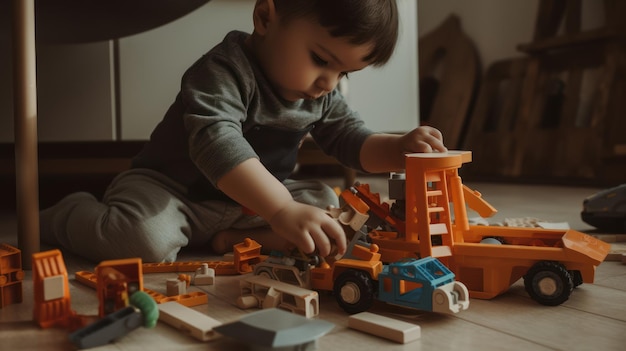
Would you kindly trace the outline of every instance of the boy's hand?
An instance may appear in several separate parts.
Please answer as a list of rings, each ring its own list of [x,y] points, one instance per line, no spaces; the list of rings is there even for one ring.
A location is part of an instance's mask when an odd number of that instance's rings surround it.
[[[285,186],[266,169],[258,159],[252,158],[241,163],[221,178],[218,182],[218,188],[240,204],[256,213],[268,222],[276,234],[296,245],[306,253],[311,253],[317,248],[319,254],[325,257],[331,253],[332,243],[336,246],[339,254],[344,254],[347,246],[345,233],[339,223],[320,208],[296,202]]]
[[[332,244],[335,244],[340,255],[344,254],[347,246],[345,233],[339,224],[323,210],[309,205],[291,201],[274,215],[269,221],[273,231],[287,240],[293,243],[304,252],[308,254],[313,252],[317,248],[319,254],[323,257],[328,256],[331,252]]]
[[[405,168],[405,154],[410,153],[446,152],[448,150],[443,143],[443,138],[441,133],[438,129],[427,126],[421,126],[403,135],[383,133],[370,135],[362,145],[360,153],[360,159],[362,167],[367,171],[373,173],[378,173],[394,171],[398,171]]]
[[[428,126],[420,126],[401,137],[400,142],[404,152],[423,152],[427,153],[432,152],[445,152],[448,150],[443,143],[443,137],[441,133],[438,129]]]

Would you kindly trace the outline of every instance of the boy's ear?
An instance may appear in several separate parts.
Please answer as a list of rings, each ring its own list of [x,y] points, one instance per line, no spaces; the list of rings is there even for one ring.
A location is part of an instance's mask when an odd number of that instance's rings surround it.
[[[257,0],[253,13],[253,20],[255,32],[261,35],[265,35],[270,23],[276,19],[275,9],[273,0]]]

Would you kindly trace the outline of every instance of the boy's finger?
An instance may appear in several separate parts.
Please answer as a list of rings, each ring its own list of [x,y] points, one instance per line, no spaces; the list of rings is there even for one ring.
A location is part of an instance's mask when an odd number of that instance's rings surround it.
[[[316,247],[316,244],[313,239],[310,235],[302,235],[304,236],[299,236],[294,242],[295,245],[306,254],[310,254],[314,252]]]
[[[310,236],[313,238],[319,254],[323,257],[325,257],[329,255],[330,254],[331,246],[330,238],[320,229],[320,230],[316,232],[312,232]]]
[[[332,221],[327,228],[324,228],[325,232],[327,233],[328,237],[334,241],[337,247],[339,255],[344,255],[347,248],[346,237],[345,233],[343,229],[336,221]]]

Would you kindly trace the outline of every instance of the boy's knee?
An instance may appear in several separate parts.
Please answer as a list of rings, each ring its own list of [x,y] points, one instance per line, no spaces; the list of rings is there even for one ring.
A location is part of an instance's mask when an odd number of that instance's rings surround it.
[[[339,206],[339,199],[337,194],[333,188],[326,184],[320,181],[318,187],[315,192],[315,196],[317,197],[317,206],[325,209],[330,206],[337,207]]]
[[[139,257],[145,262],[151,262],[155,263],[162,262],[172,262],[176,260],[177,255],[181,248],[188,244],[188,240],[187,236],[179,230],[168,230],[168,227],[155,228],[149,225],[137,226],[133,231],[131,235],[127,235],[125,242],[121,244],[126,247],[123,254],[128,257]]]
[[[180,251],[181,247],[168,247],[166,248],[156,248],[158,249],[153,248],[145,251],[140,256],[143,262],[149,263],[172,262],[176,262],[178,252]]]
[[[337,193],[329,186],[324,184],[324,189],[323,187],[320,191],[320,197],[321,201],[325,204],[324,208],[327,208],[329,206],[338,207],[339,205],[339,199]]]
[[[176,261],[177,255],[183,245],[176,241],[160,240],[157,241],[153,240],[142,240],[134,244],[126,254],[129,257],[137,257],[141,258],[143,262],[149,263],[172,262]]]
[[[301,181],[288,185],[288,187],[296,201],[325,209],[329,206],[337,207],[339,203],[338,197],[333,188],[323,182],[315,180],[308,180],[306,181]]]

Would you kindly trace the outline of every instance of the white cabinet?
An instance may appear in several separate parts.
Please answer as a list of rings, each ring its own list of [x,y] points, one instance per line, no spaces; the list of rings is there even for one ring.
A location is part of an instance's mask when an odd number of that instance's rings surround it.
[[[113,115],[115,107],[112,74],[112,62],[110,41],[77,45],[37,45],[37,67],[38,137],[40,141],[95,141],[112,140],[114,136],[115,122]],[[0,142],[13,142],[14,123],[13,116],[11,41],[0,41],[0,52],[7,53],[0,55],[0,71],[2,78],[0,82]]]
[[[114,83],[112,72],[111,42],[98,42],[98,43],[62,45],[39,45],[37,49],[37,67],[38,77],[37,81],[38,99],[38,136],[40,141],[98,141],[113,140],[115,133],[115,117]]]

